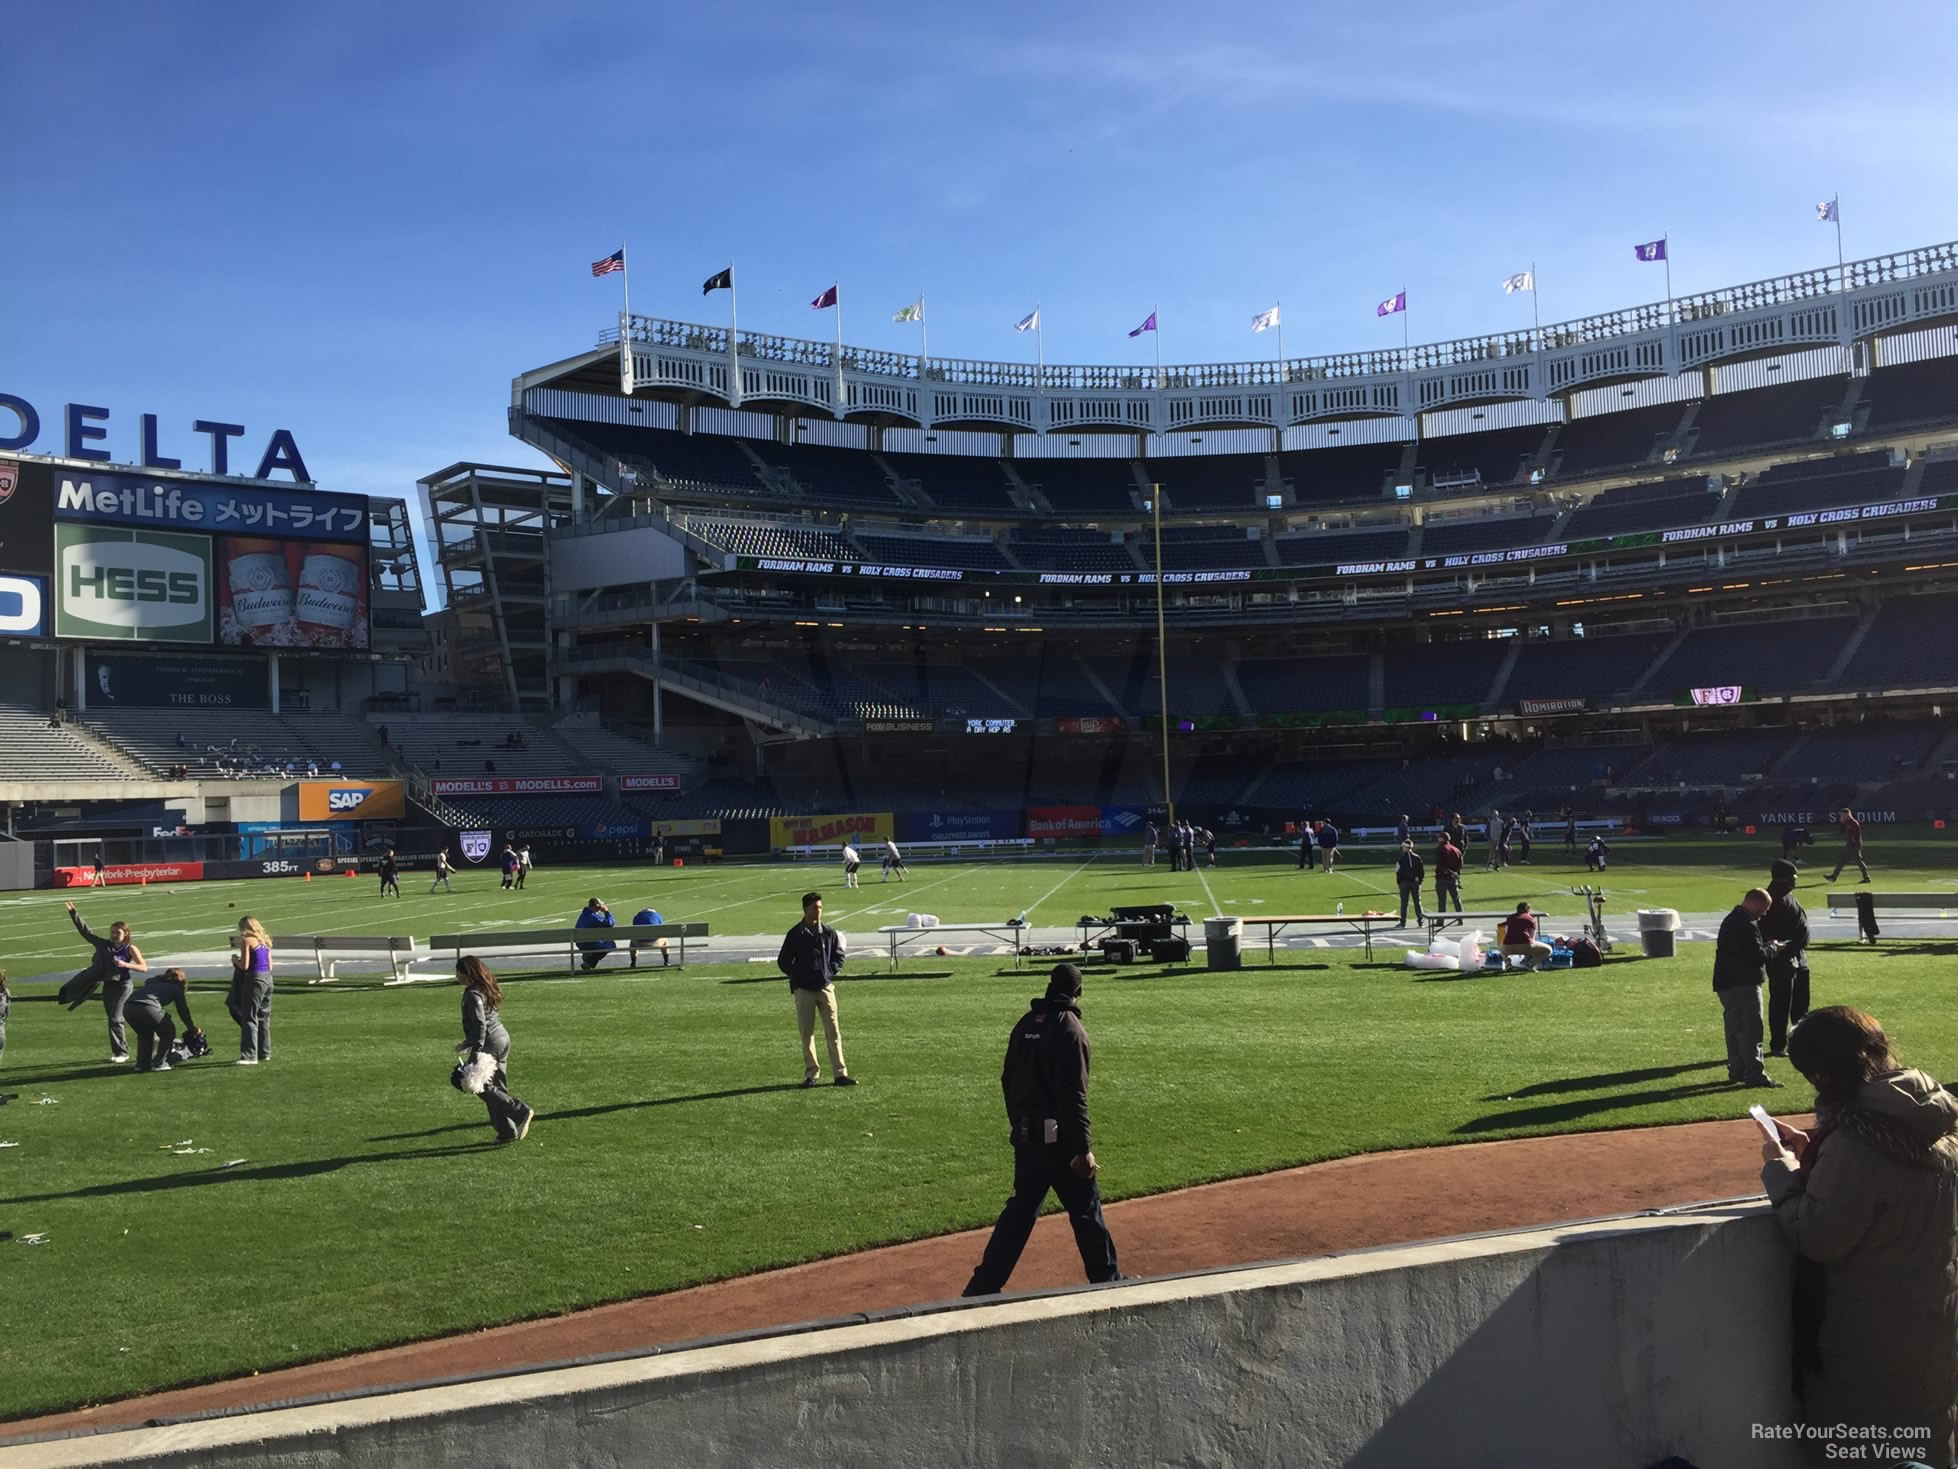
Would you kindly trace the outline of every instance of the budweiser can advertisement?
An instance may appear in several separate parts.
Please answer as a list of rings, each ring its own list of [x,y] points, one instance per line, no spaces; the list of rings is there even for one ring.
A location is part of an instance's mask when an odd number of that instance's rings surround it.
[[[225,594],[239,632],[260,643],[282,637],[294,616],[295,601],[294,586],[281,542],[272,539],[234,538],[226,542],[224,568]]]
[[[365,649],[369,646],[369,592],[365,546],[355,544],[221,536],[216,540],[219,574],[218,642],[235,646]]]

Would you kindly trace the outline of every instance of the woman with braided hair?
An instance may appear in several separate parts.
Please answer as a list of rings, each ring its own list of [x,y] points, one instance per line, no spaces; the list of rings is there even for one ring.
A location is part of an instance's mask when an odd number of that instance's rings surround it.
[[[1912,1458],[1940,1465],[1958,1461],[1958,1100],[1921,1070],[1905,1068],[1875,1018],[1847,1006],[1814,1010],[1795,1027],[1788,1044],[1791,1063],[1816,1087],[1816,1126],[1808,1134],[1776,1122],[1780,1141],[1764,1143],[1763,1184],[1798,1255],[1795,1285],[1795,1380],[1809,1425],[1882,1426]],[[1827,1442],[1807,1440],[1817,1463],[1826,1462]],[[1929,1435],[1904,1439],[1899,1429]]]

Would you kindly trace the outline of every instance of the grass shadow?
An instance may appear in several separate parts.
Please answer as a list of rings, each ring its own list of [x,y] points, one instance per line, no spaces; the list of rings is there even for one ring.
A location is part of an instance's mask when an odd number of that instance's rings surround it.
[[[100,1064],[65,1070],[45,1071],[10,1068],[6,1079],[9,1084],[41,1086],[62,1082],[84,1080],[134,1074],[134,1060],[126,1065]]]
[[[503,1146],[491,1139],[474,1145],[405,1150],[296,1161],[252,1167],[207,1169],[89,1186],[73,1190],[7,1197],[0,1202],[12,1206],[46,1202],[164,1192],[234,1182],[275,1181],[316,1177],[367,1164],[434,1159],[481,1152]]]
[[[1597,1114],[1691,1098],[1719,1092],[1743,1092],[1745,1087],[1722,1080],[1701,1082],[1643,1091],[1582,1099],[1491,1114],[1468,1121],[1453,1130],[1456,1135],[1469,1135],[1515,1128],[1566,1124]]]
[[[1721,1069],[1725,1063],[1720,1060],[1708,1060],[1703,1062],[1661,1067],[1652,1067],[1580,1077],[1563,1078],[1537,1083],[1501,1094],[1486,1096],[1483,1100],[1493,1102],[1579,1091],[1598,1090],[1672,1078],[1692,1072]]]
[[[675,1096],[642,1099],[538,1114],[538,1120],[547,1122],[564,1121],[614,1114],[618,1112],[804,1090],[800,1083],[779,1083]]]

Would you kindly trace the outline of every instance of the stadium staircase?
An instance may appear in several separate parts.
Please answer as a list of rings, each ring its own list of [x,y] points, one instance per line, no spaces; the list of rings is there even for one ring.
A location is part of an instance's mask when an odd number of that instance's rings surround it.
[[[1002,460],[1002,464],[1009,482],[1011,495],[1015,502],[1027,508],[1030,513],[1038,516],[1051,517],[1054,513],[1053,504],[1041,493],[1023,480],[1012,460]]]
[[[1383,656],[1377,651],[1370,656],[1368,672],[1368,709],[1370,718],[1377,720],[1383,718],[1385,707],[1385,668]]]
[[[1107,704],[1111,708],[1128,717],[1136,717],[1144,711],[1128,709],[1103,680],[1091,660],[1076,657],[1075,662],[1084,679]]]
[[[1224,660],[1219,666],[1222,681],[1237,713],[1243,718],[1255,724],[1257,713],[1247,697],[1236,674],[1235,658]]]
[[[1024,702],[1011,696],[1001,685],[989,677],[981,670],[968,664],[965,670],[971,677],[1000,699],[1005,707],[1014,711],[1017,717],[1026,718],[1034,718],[1034,710]]]
[[[1878,609],[1872,606],[1862,617],[1827,672],[1824,683],[1832,688],[1843,678],[1867,637],[1876,619]]]
[[[1720,501],[1711,518],[1714,522],[1725,522],[1731,519],[1734,507],[1742,491],[1742,485],[1736,479],[1729,482]]]
[[[1762,772],[1763,782],[1772,782],[1781,770],[1797,758],[1812,741],[1812,735],[1802,734],[1764,765]]]
[[[1689,636],[1691,628],[1682,628],[1669,641],[1633,684],[1625,692],[1628,697],[1641,694],[1663,666],[1672,658]]]
[[[1510,638],[1510,647],[1498,668],[1486,696],[1485,707],[1494,708],[1502,704],[1504,692],[1523,651],[1523,638]]]
[[[765,698],[754,688],[716,677],[696,666],[680,671],[669,662],[656,662],[649,649],[619,645],[572,649],[559,663],[564,672],[592,675],[625,673],[656,683],[669,692],[682,694],[736,716],[784,732],[810,738],[829,738],[837,733],[834,723],[809,711]]]

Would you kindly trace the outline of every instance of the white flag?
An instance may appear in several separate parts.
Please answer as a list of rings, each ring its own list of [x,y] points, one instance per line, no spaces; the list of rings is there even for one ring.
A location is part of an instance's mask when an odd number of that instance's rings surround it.
[[[1816,206],[1816,217],[1818,222],[1836,222],[1839,218],[1837,199],[1832,200],[1819,202]]]
[[[1015,324],[1015,331],[1022,332],[1039,329],[1040,321],[1040,312],[1038,307]]]
[[[1276,306],[1254,316],[1252,323],[1252,329],[1256,334],[1268,329],[1280,326],[1280,307]]]
[[[921,296],[917,301],[901,309],[894,314],[893,321],[901,323],[908,322],[921,322],[924,318],[924,301]]]
[[[1511,275],[1503,280],[1503,291],[1510,294],[1535,290],[1533,272],[1527,271]]]

